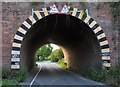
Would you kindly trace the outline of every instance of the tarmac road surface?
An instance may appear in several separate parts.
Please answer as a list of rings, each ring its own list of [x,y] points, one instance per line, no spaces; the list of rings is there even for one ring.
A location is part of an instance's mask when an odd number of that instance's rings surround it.
[[[38,62],[38,67],[31,71],[31,72],[27,79],[22,83],[21,84],[21,85],[27,87],[25,86],[30,87],[60,87],[58,86],[63,87],[82,87],[80,86],[85,87],[107,87],[107,86],[97,82],[90,80],[84,78],[76,74],[69,71],[64,70],[59,67],[56,63],[54,63],[47,61],[43,61],[45,62]]]

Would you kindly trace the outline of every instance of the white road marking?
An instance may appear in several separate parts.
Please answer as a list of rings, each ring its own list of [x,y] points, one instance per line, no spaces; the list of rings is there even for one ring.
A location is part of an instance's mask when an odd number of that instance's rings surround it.
[[[42,68],[42,65],[41,67],[40,62],[38,66],[41,68],[39,70],[33,79],[30,83],[29,87],[31,87],[33,83],[37,77],[40,72]]]

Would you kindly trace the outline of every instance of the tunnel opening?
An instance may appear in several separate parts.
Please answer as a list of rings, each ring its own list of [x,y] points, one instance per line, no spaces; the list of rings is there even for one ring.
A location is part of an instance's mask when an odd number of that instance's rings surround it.
[[[51,44],[46,44],[42,46],[37,50],[35,55],[36,61],[39,61],[37,62],[41,61],[40,62],[45,61],[57,62],[61,59],[64,58],[63,52],[62,51],[60,47],[54,44],[49,43]]]
[[[96,36],[90,27],[81,20],[77,18],[70,15],[60,14],[53,14],[43,18],[38,21],[33,25],[32,26],[26,34],[24,39],[22,43],[21,52],[21,61],[20,65],[21,67],[25,67],[29,70],[31,70],[34,66],[35,68],[35,54],[37,49],[41,46],[45,44],[51,43],[59,45],[63,51],[65,57],[67,61],[68,67],[70,69],[82,71],[85,71],[92,67],[98,69],[102,68],[101,49],[98,41]]]
[[[42,63],[50,63],[48,64],[53,63],[59,64],[58,65],[62,68],[67,69],[67,65],[66,61],[64,57],[63,51],[62,51],[61,47],[57,46],[59,45],[53,44],[49,43],[51,44],[46,44],[42,46],[36,51],[35,58],[36,62],[36,66],[43,65],[41,66],[45,65]]]
[[[36,61],[39,61],[37,62],[41,61],[45,61],[50,60],[49,57],[52,52],[53,48],[51,45],[52,44],[46,44],[42,46],[36,51],[35,57]]]

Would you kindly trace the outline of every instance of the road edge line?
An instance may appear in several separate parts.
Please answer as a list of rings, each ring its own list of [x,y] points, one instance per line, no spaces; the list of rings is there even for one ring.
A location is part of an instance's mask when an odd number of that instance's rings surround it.
[[[31,87],[33,83],[42,69],[42,66],[40,64],[40,68],[34,77],[30,83],[29,87]]]

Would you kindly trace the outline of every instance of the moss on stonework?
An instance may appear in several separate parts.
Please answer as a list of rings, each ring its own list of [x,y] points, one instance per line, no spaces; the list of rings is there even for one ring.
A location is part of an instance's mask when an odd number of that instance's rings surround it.
[[[112,15],[112,29],[114,30],[118,29],[118,23],[117,19],[119,15],[119,10],[120,6],[119,2],[111,2],[110,5],[110,9],[109,10]]]

